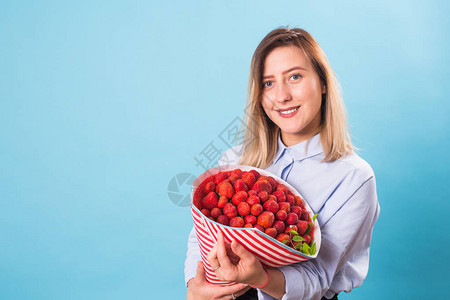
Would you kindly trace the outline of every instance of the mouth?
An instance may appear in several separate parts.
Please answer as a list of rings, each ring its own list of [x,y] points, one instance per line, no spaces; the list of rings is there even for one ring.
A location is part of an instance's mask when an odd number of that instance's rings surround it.
[[[283,116],[287,116],[292,114],[296,112],[301,106],[295,106],[297,107],[292,107],[285,109],[279,109],[277,110],[279,114],[280,113]]]

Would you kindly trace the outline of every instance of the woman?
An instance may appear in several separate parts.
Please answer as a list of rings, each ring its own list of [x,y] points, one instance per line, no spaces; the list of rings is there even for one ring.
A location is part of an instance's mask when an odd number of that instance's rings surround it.
[[[368,272],[369,250],[373,226],[379,214],[374,173],[370,166],[353,151],[346,125],[344,108],[335,76],[323,51],[310,34],[301,29],[280,28],[272,31],[259,44],[253,56],[250,69],[247,123],[244,143],[227,151],[222,158],[221,164],[227,163],[249,165],[265,169],[287,181],[304,197],[318,217],[322,235],[322,246],[316,259],[278,268],[264,268],[258,259],[235,241],[227,246],[220,235],[217,245],[209,255],[208,260],[219,279],[240,282],[235,285],[226,287],[209,285],[205,280],[200,257],[195,231],[190,232],[185,272],[188,288],[187,299],[337,299],[337,294],[343,291],[348,292],[361,285]]]

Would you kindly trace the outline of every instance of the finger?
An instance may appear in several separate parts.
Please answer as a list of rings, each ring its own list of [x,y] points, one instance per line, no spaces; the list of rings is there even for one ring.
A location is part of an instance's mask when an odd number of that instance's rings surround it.
[[[250,252],[243,246],[238,242],[235,240],[233,240],[231,244],[231,248],[234,253],[239,257],[244,260],[246,259],[253,258],[254,255]]]
[[[208,262],[212,269],[219,267],[220,265],[219,261],[217,257],[217,246],[214,246],[210,252],[208,253],[207,258]]]
[[[220,266],[224,267],[225,268],[233,268],[234,266],[231,262],[227,254],[225,243],[223,235],[221,231],[218,232],[217,251],[217,256]]]
[[[248,287],[250,288],[247,284],[238,283],[231,285],[222,287],[220,293],[223,296],[228,296],[230,300],[231,297],[231,294],[234,294],[236,297],[236,293],[237,293]]]
[[[197,270],[196,277],[198,277],[201,281],[205,281],[206,280],[205,277],[205,273],[204,266],[202,261],[198,261],[197,266]]]

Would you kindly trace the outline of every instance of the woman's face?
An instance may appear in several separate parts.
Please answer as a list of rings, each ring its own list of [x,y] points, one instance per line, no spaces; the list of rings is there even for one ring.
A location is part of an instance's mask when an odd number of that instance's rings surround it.
[[[325,93],[325,89],[313,67],[309,60],[305,55],[302,50],[295,46],[284,46],[276,48],[269,53],[264,61],[262,103],[263,108],[268,117],[280,128],[283,143],[287,146],[291,146],[301,142],[311,137],[316,131],[320,124],[320,117],[322,93]]]

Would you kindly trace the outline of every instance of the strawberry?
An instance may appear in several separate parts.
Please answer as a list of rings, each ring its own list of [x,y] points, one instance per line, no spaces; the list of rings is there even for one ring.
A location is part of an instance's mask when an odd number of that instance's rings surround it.
[[[255,225],[257,222],[257,218],[253,215],[247,215],[244,217],[244,221],[247,223],[251,223],[249,224]]]
[[[263,227],[260,225],[256,224],[255,226],[254,224],[254,228],[255,228],[263,232],[265,231],[264,227]]]
[[[290,240],[290,238],[287,234],[281,233],[277,235],[276,239],[280,242],[284,244],[288,244]]]
[[[237,208],[239,215],[244,216],[242,217],[249,215],[250,213],[250,205],[248,203],[244,202],[240,202],[239,204],[238,202]]]
[[[286,211],[286,213],[292,212],[291,211],[290,204],[287,202],[282,202],[278,203],[279,205],[279,209],[282,210]]]
[[[244,227],[245,228],[253,228],[253,225],[249,223],[246,223]]]
[[[295,204],[296,206],[300,206],[303,210],[305,208],[302,200],[300,197],[301,196],[294,196]]]
[[[231,219],[237,216],[237,210],[236,206],[231,203],[227,203],[223,208],[223,214],[227,216],[230,220]]]
[[[216,193],[214,192],[209,192],[202,201],[202,207],[207,209],[210,210],[217,206],[218,204],[218,197]]]
[[[258,193],[262,192],[260,191],[265,191],[268,193],[270,193],[272,189],[271,185],[270,184],[267,180],[258,180],[257,183],[256,181],[252,187],[252,190],[254,190]]]
[[[287,197],[285,201],[289,203],[289,204],[292,206],[290,207],[295,206],[295,200],[293,198],[289,197]]]
[[[228,174],[225,172],[220,172],[217,174],[216,175],[214,179],[214,183],[217,185],[224,180],[228,178]]]
[[[267,229],[267,228],[272,227],[273,223],[274,223],[275,217],[273,213],[269,211],[264,211],[258,216],[257,223],[257,224]]]
[[[211,216],[210,211],[210,210],[205,208],[201,210],[201,212],[205,217],[209,217]]]
[[[249,188],[241,179],[237,179],[234,183],[233,185],[236,192],[241,191],[249,192]]]
[[[214,192],[215,190],[215,183],[211,181],[211,182],[206,183],[205,188],[204,186],[204,190],[205,194],[207,194],[211,192]]]
[[[287,218],[286,223],[289,225],[294,225],[298,222],[299,218],[298,220],[298,215],[295,213],[289,213]]]
[[[309,214],[307,210],[305,209],[304,208],[301,212],[301,215],[299,217],[300,220],[303,220],[308,221],[309,219]]]
[[[229,226],[234,227],[241,228],[239,227],[244,227],[245,223],[243,218],[238,216],[237,216],[230,219]]]
[[[222,215],[222,210],[220,208],[216,207],[214,207],[211,211],[210,213],[212,217],[216,219],[221,215]]]
[[[251,196],[249,197],[248,197],[246,201],[249,205],[260,204],[260,199],[256,196]]]
[[[305,239],[304,243],[309,244],[311,241],[311,236],[309,234],[305,234],[301,236]]]
[[[228,179],[232,185],[236,182],[235,181],[239,179],[239,176],[235,174],[231,174]]]
[[[237,175],[239,179],[240,178],[241,178],[243,173],[242,170],[238,169],[233,170],[231,173]]]
[[[250,170],[249,172],[253,174],[255,178],[255,180],[259,179],[260,175],[261,177],[260,173],[255,170]]]
[[[238,205],[239,203],[244,202],[246,201],[248,196],[246,192],[244,191],[238,191],[232,198],[232,202],[234,205]]]
[[[265,233],[270,236],[274,238],[276,238],[277,234],[278,234],[277,229],[276,229],[272,227],[265,229]]]
[[[286,196],[284,192],[279,190],[275,191],[271,194],[274,195],[276,197],[278,202],[282,202],[286,201]]]
[[[290,225],[285,229],[285,233],[289,235],[291,238],[294,235],[296,234],[292,231],[294,231],[298,233],[297,229],[298,231],[298,229],[296,225]]]
[[[216,221],[221,224],[228,226],[229,224],[229,219],[228,217],[224,215],[219,215],[221,216],[218,216]]]
[[[275,221],[273,226],[277,231],[277,233],[283,233],[285,230],[285,223],[283,221],[277,220],[279,221]]]
[[[255,216],[259,216],[263,211],[263,207],[259,204],[255,204],[251,206],[251,214]]]
[[[300,234],[298,235],[303,235],[306,231],[308,227],[309,223],[306,221],[301,220],[297,222],[298,231],[296,231]]]
[[[268,200],[273,200],[277,202],[278,202],[278,198],[277,200],[276,196],[272,195],[269,195],[268,198]]]
[[[224,183],[220,184],[219,193],[222,197],[222,195],[225,196],[230,199],[233,197],[234,193],[234,189],[230,182],[222,182]]]
[[[269,194],[265,191],[261,191],[262,192],[258,193],[258,196],[262,202],[264,202],[268,200],[269,196]]]
[[[218,201],[218,205],[217,206],[222,209],[225,205],[226,204],[228,203],[229,199],[227,197],[223,196],[221,196]]]
[[[275,190],[279,191],[283,191],[285,194],[287,191],[287,187],[283,184],[278,184],[277,189]]]
[[[296,213],[298,216],[299,217],[300,217],[302,210],[299,206],[292,206],[290,212]]]
[[[276,213],[279,211],[279,206],[277,202],[272,200],[267,200],[263,205],[263,207],[265,211],[269,211],[275,214]]]
[[[249,187],[252,187],[256,181],[255,175],[252,174],[254,173],[248,172],[244,172],[241,178],[244,183]]]
[[[276,213],[276,219],[280,221],[284,221],[286,220],[288,215],[286,211],[281,209],[277,212]]]
[[[268,176],[262,176],[256,181],[260,181],[264,180],[267,181],[270,185],[271,189],[267,191],[269,194],[276,190],[277,185],[278,185],[274,179],[272,177]]]

